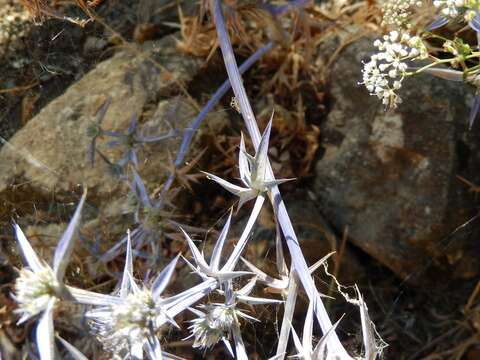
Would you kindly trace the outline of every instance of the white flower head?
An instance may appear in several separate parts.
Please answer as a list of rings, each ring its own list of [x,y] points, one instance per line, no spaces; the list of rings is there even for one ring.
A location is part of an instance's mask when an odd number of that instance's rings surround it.
[[[39,258],[21,229],[17,224],[14,225],[15,233],[23,256],[29,268],[21,269],[15,285],[15,293],[14,297],[18,303],[18,309],[14,311],[20,314],[19,324],[33,317],[42,314],[36,329],[36,340],[41,360],[53,358],[54,348],[53,311],[57,300],[71,300],[72,296],[63,281],[71,253],[75,242],[77,229],[86,195],[85,191],[65,231],[59,241],[54,254],[53,267],[51,267]]]
[[[201,307],[206,311],[204,312],[192,309],[198,317],[191,321],[193,323],[189,328],[194,338],[194,342],[193,347],[205,349],[213,346],[222,340],[225,342],[229,339],[231,329],[236,317],[234,306],[229,306],[222,304],[209,304]]]
[[[428,57],[428,52],[422,40],[417,36],[411,36],[405,33],[401,34],[397,31],[393,31],[383,37],[383,41],[378,39],[374,42],[374,46],[378,48],[379,52],[373,55],[369,62],[365,63],[362,71],[363,75],[363,82],[370,94],[378,97],[387,108],[394,108],[402,101],[397,92],[401,87],[408,68],[407,61],[418,59],[423,59]]]
[[[218,286],[215,280],[211,279],[171,297],[165,298],[161,296],[168,284],[174,272],[179,256],[175,257],[161,272],[153,281],[149,287],[145,286],[139,287],[133,277],[133,256],[131,246],[130,231],[127,235],[127,246],[125,266],[120,288],[115,296],[98,296],[93,293],[84,294],[85,292],[74,291],[73,296],[80,298],[82,303],[96,306],[86,314],[92,331],[103,345],[104,349],[111,352],[121,359],[142,358],[145,350],[150,359],[159,359],[169,354],[162,351],[158,335],[164,325],[168,323],[177,326],[173,318]]]
[[[57,298],[60,289],[60,285],[52,269],[47,264],[43,268],[39,269],[35,272],[25,268],[21,269],[15,284],[15,299],[18,304],[18,309],[15,310],[16,313],[20,313],[22,317],[18,322],[21,323],[28,319],[37,315],[47,309],[49,302],[53,299]]]
[[[237,358],[241,358],[238,354],[245,352],[241,335],[239,318],[248,320],[259,321],[246,313],[236,306],[241,303],[251,306],[255,305],[278,304],[283,301],[274,299],[254,297],[250,295],[255,286],[257,278],[253,277],[247,284],[238,290],[234,290],[232,281],[225,282],[223,290],[216,290],[225,297],[224,303],[213,303],[199,306],[206,312],[191,308],[190,310],[197,315],[197,319],[191,320],[192,324],[189,328],[191,332],[190,337],[195,337],[194,346],[205,349],[217,344],[221,339],[233,357],[232,347],[230,343],[230,338],[233,337],[237,355]]]
[[[94,320],[91,324],[99,340],[102,344],[105,350],[118,354],[129,354],[132,349],[139,349],[143,353],[143,346],[148,343],[151,337],[155,337],[163,325],[169,321],[167,316],[161,307],[157,306],[151,290],[145,288],[128,294],[122,303],[115,305],[92,311],[87,316]]]
[[[399,28],[404,27],[409,28],[412,26],[408,22],[409,16],[410,18],[412,8],[416,6],[418,7],[422,5],[422,2],[418,0],[384,0],[382,6],[382,10],[383,16],[382,25],[393,25]]]

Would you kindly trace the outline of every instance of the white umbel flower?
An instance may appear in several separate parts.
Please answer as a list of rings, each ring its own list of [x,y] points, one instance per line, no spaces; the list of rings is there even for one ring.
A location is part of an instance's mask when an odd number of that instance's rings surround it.
[[[417,6],[421,6],[422,2],[418,0],[385,0],[382,5],[382,9],[383,15],[382,25],[392,25],[398,27],[405,27],[409,28],[408,19],[410,16],[412,7]]]
[[[403,80],[408,68],[406,61],[427,58],[428,54],[427,50],[421,39],[417,36],[411,36],[407,34],[401,34],[397,31],[393,31],[383,37],[383,40],[377,39],[373,45],[380,51],[372,56],[370,61],[364,64],[363,75],[363,82],[370,94],[378,97],[387,108],[394,108],[402,101],[396,92],[401,88]]]

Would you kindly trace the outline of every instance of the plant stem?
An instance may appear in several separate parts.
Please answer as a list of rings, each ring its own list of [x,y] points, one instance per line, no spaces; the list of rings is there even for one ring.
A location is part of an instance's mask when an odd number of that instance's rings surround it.
[[[331,330],[332,324],[312,278],[309,272],[307,264],[300,247],[286,208],[277,185],[271,189],[270,198],[288,246],[294,266],[297,272],[301,282],[309,298],[313,305],[315,313],[324,334]],[[222,52],[226,69],[236,98],[239,104],[240,109],[248,131],[256,150],[259,146],[261,135],[245,90],[236,62],[230,40],[227,33],[221,5],[219,0],[210,0],[211,9],[216,26],[218,39]],[[352,359],[343,347],[336,333],[333,331],[327,339],[327,346],[332,356],[337,356],[341,359]],[[268,170],[272,179],[274,179],[272,170],[269,163]]]

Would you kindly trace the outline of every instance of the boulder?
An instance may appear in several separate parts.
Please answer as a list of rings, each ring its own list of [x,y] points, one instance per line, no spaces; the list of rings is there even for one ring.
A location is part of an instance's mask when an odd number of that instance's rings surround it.
[[[34,248],[45,247],[49,250],[50,240],[41,236],[47,232],[41,219],[58,222],[59,226],[69,219],[64,206],[73,210],[79,197],[71,192],[81,193],[77,187],[88,187],[88,200],[83,212],[85,238],[92,242],[102,238],[102,252],[108,249],[108,243],[124,236],[126,230],[132,227],[133,216],[121,216],[132,212],[128,196],[129,188],[118,176],[112,176],[111,167],[97,154],[93,168],[87,152],[91,141],[87,130],[95,123],[97,112],[109,98],[110,104],[101,125],[103,129],[122,133],[126,133],[133,114],[137,114],[139,119],[138,127],[144,135],[151,136],[166,134],[173,128],[178,130],[179,136],[164,141],[146,144],[137,151],[139,162],[138,170],[150,194],[157,196],[171,168],[181,142],[183,132],[198,113],[198,106],[184,91],[186,84],[196,85],[193,79],[202,66],[203,60],[177,52],[175,37],[168,36],[158,41],[146,43],[135,51],[129,49],[120,51],[111,58],[100,63],[91,71],[67,89],[64,94],[53,100],[0,148],[0,201],[3,211],[1,216],[8,222],[15,213],[23,228],[34,219],[37,224],[33,232],[39,235],[32,238]],[[205,140],[200,139],[205,131],[221,131],[227,120],[224,111],[208,114],[202,129],[197,132],[185,162],[200,154]],[[126,149],[122,146],[107,147],[107,142],[116,138],[105,136],[97,138],[96,147],[112,163],[116,163],[123,155]],[[11,229],[5,227],[4,232],[11,234]]]
[[[458,150],[458,142],[465,134],[471,97],[469,89],[460,83],[454,83],[424,75],[406,79],[400,92],[403,102],[393,111],[389,111],[360,84],[362,63],[375,51],[370,38],[363,38],[347,47],[341,54],[333,67],[330,80],[331,110],[322,129],[323,154],[316,164],[313,192],[319,199],[322,212],[339,232],[348,226],[351,241],[404,279],[415,281],[429,274],[435,276],[440,264],[448,264],[442,268],[449,273],[460,268],[467,269],[457,272],[461,276],[473,276],[480,268],[477,255],[466,249],[471,248],[473,240],[463,237],[452,240],[452,231],[472,217],[472,197],[465,196],[465,188],[456,177],[459,171],[459,163],[464,160]],[[460,255],[454,259],[450,256],[458,251]]]
[[[342,239],[339,239],[322,215],[321,208],[312,194],[304,190],[297,190],[286,195],[284,199],[304,256],[310,266],[331,252],[335,252],[328,261],[328,271],[336,276],[342,285],[353,285],[365,279],[366,270],[362,264],[358,255],[351,248],[342,246]],[[277,271],[275,265],[275,242],[276,230],[271,207],[267,205],[263,207],[248,246],[242,256],[270,275],[277,276]],[[235,244],[240,237],[248,218],[247,214],[239,220],[234,219],[229,235],[229,240]],[[325,274],[324,270],[321,266],[314,274],[316,278],[321,278],[328,284],[330,280]],[[284,244],[284,252],[288,263],[290,258],[288,248]],[[319,291],[326,293],[329,288],[319,283]],[[209,246],[214,245],[210,242]]]
[[[170,36],[158,41],[148,43],[137,51],[125,50],[100,63],[91,71],[67,89],[65,93],[52,101],[44,108],[3,146],[0,152],[0,194],[10,190],[14,184],[27,183],[36,191],[47,194],[53,189],[60,193],[70,191],[75,184],[84,184],[97,196],[104,198],[118,189],[119,181],[109,175],[106,163],[97,158],[95,166],[91,168],[87,154],[90,139],[87,135],[87,130],[95,120],[95,115],[105,101],[110,97],[111,101],[103,121],[102,128],[114,131],[125,132],[134,113],[140,117],[140,127],[152,130],[151,135],[159,135],[168,131],[169,124],[182,131],[196,114],[196,110],[190,101],[171,98],[180,92],[178,84],[188,83],[198,71],[202,63],[200,59],[180,54],[176,51],[174,38]],[[182,138],[178,138],[154,145],[156,154],[163,153],[163,157],[155,157],[153,166],[161,160],[165,161],[166,147],[175,153]],[[98,139],[97,146],[113,163],[121,157],[123,150],[119,148],[109,148],[104,144],[113,138],[104,137]],[[157,182],[161,180],[165,171],[157,171],[158,177],[150,180]]]

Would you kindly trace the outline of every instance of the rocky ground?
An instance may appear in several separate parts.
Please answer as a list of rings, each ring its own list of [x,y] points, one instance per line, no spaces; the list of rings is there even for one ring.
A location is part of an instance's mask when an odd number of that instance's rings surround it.
[[[312,263],[331,250],[337,250],[332,269],[344,285],[358,284],[368,304],[378,331],[389,345],[384,356],[388,359],[475,359],[480,357],[480,307],[473,291],[480,275],[480,256],[477,186],[480,182],[480,129],[467,130],[466,121],[474,92],[463,85],[422,76],[405,84],[404,105],[389,113],[359,85],[362,62],[372,51],[371,40],[374,35],[354,23],[333,32],[313,50],[308,86],[298,85],[293,91],[296,97],[283,94],[275,65],[283,64],[278,51],[246,75],[245,83],[263,125],[274,103],[276,112],[271,154],[277,176],[300,178],[282,187],[307,260]],[[3,144],[0,150],[0,217],[2,293],[0,299],[0,345],[7,359],[15,359],[28,345],[28,331],[16,327],[10,294],[19,260],[10,226],[12,219],[23,225],[47,258],[72,209],[82,185],[90,189],[82,233],[84,241],[79,261],[90,278],[72,280],[96,285],[106,282],[101,270],[115,271],[118,264],[93,266],[100,251],[92,249],[100,235],[103,251],[131,225],[126,185],[111,173],[112,166],[101,157],[114,161],[122,156],[122,149],[107,146],[108,138],[98,138],[95,166],[91,166],[88,149],[92,139],[87,134],[103,104],[110,103],[101,126],[112,131],[125,131],[134,113],[139,115],[141,131],[155,135],[186,128],[226,75],[218,51],[206,61],[206,55],[184,50],[178,43],[186,35],[179,32],[177,7],[161,0],[130,2],[105,1],[96,8],[99,18],[83,27],[58,19],[49,19],[36,26],[21,6],[7,0],[0,0],[0,69],[0,134]],[[188,225],[211,228],[233,200],[199,176],[200,169],[237,177],[234,165],[242,119],[230,105],[231,94],[226,95],[195,136],[184,170],[179,176],[175,215]],[[157,193],[171,170],[171,161],[182,139],[176,138],[139,149],[142,158],[141,175],[151,192]],[[255,234],[258,245],[247,255],[265,259],[267,268],[275,225],[265,219]],[[259,359],[268,351],[262,342],[275,336],[258,328],[250,340]],[[347,343],[358,344],[358,321],[354,319],[339,330]],[[77,8],[64,4],[55,9],[70,16],[87,16]],[[169,253],[184,249],[184,243],[168,240]],[[338,296],[328,278],[322,289],[328,294]],[[339,316],[347,310],[331,302],[331,312]],[[195,14],[196,7],[184,3],[184,16]],[[251,49],[239,46],[241,58]],[[335,59],[325,56],[339,50]],[[164,12],[151,11],[167,6]]]

